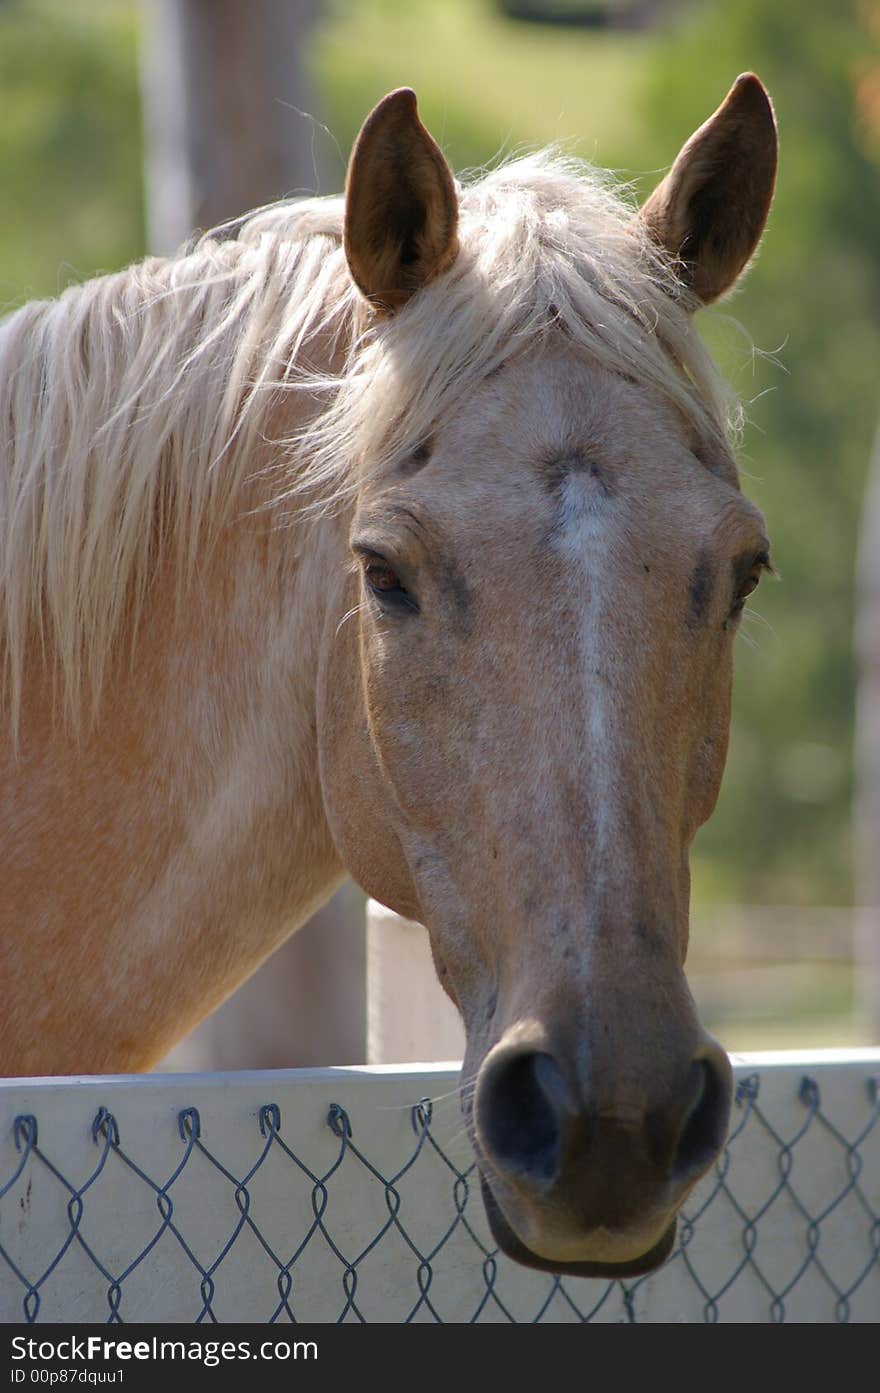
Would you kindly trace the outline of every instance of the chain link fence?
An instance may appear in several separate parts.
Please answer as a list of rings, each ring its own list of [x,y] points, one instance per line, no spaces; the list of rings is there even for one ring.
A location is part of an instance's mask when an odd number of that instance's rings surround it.
[[[458,1114],[454,1071],[355,1069],[141,1079],[21,1082],[0,1085],[0,1317],[4,1322],[87,1321],[127,1322],[548,1321],[877,1321],[880,1312],[880,1050],[852,1058],[740,1064],[730,1134],[724,1154],[684,1207],[676,1250],[658,1274],[628,1281],[562,1280],[520,1268],[498,1253],[489,1238],[472,1157]]]

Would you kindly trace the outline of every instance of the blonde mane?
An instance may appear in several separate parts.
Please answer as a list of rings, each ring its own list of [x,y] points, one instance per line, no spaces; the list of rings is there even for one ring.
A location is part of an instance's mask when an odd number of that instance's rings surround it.
[[[724,437],[729,399],[700,341],[671,265],[633,218],[633,208],[598,170],[544,153],[515,161],[472,182],[461,191],[460,253],[453,267],[392,319],[370,323],[348,274],[341,245],[343,202],[338,198],[278,204],[205,236],[175,257],[147,261],[20,309],[0,329],[0,638],[13,728],[17,724],[26,651],[35,638],[53,656],[68,711],[77,712],[85,685],[96,700],[112,646],[125,625],[134,629],[158,555],[170,552],[181,574],[192,574],[202,547],[244,508],[244,487],[265,464],[267,439],[281,392],[299,393],[313,406],[301,431],[273,444],[272,504],[282,514],[337,505],[352,494],[364,466],[381,468],[435,430],[472,386],[555,325],[603,365],[656,388],[691,422],[697,439]],[[340,348],[338,372],[328,370],[327,335]]]

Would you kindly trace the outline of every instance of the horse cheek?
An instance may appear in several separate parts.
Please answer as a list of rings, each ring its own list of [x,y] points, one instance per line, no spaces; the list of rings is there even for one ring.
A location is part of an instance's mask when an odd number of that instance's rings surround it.
[[[688,843],[713,812],[719,795],[728,752],[731,712],[731,675],[729,669],[720,679],[723,685],[716,695],[705,730],[694,756],[691,776],[690,821]]]
[[[336,850],[347,871],[365,893],[405,917],[419,920],[423,913],[393,824],[391,795],[377,758],[369,731],[361,667],[359,632],[355,618],[341,625],[332,618],[324,634],[318,680],[317,707],[319,773],[325,812]]]

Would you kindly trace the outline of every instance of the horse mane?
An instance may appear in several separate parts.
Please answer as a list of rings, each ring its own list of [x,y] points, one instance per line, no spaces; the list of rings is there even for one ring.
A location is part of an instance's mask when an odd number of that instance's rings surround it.
[[[459,255],[453,267],[391,319],[371,322],[347,272],[342,247],[343,200],[336,198],[281,202],[213,231],[168,259],[150,258],[123,271],[70,288],[55,300],[29,303],[0,325],[0,636],[13,729],[17,727],[26,652],[34,636],[53,654],[68,711],[77,713],[86,684],[96,702],[112,646],[123,628],[135,629],[159,554],[171,554],[180,574],[192,574],[207,535],[215,535],[245,507],[245,491],[274,447],[270,497],[278,514],[340,506],[353,492],[364,467],[381,469],[432,433],[472,386],[556,325],[603,366],[655,387],[685,416],[698,440],[723,438],[731,420],[727,393],[701,342],[672,263],[651,241],[609,175],[545,151],[513,161],[476,179],[461,190]],[[305,427],[279,441],[270,440],[280,393],[298,393],[311,404]],[[328,368],[327,335],[337,349]]]

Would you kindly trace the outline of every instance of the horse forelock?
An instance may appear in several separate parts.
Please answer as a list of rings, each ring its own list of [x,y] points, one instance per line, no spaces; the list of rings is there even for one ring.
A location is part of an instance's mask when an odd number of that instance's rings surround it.
[[[308,466],[288,482],[291,496],[318,482],[325,500],[346,496],[362,482],[364,469],[381,472],[430,437],[444,421],[455,417],[465,396],[519,353],[531,351],[548,332],[561,331],[597,365],[652,387],[676,408],[705,458],[720,457],[734,471],[727,443],[739,424],[739,409],[702,343],[693,315],[694,301],[677,281],[674,262],[654,244],[626,194],[606,173],[546,151],[503,165],[460,190],[459,255],[452,267],[414,296],[401,313],[368,326],[326,411],[311,427],[305,440]]]
[[[330,508],[350,498],[368,469],[380,470],[428,437],[479,382],[556,327],[601,365],[654,387],[686,417],[697,439],[724,437],[730,400],[697,334],[668,259],[654,246],[627,200],[601,172],[545,152],[511,162],[465,185],[460,192],[460,256],[394,318],[371,321],[347,273],[341,242],[343,205],[339,198],[276,204],[199,240],[174,258],[152,259],[22,308],[0,329],[0,629],[14,727],[20,702],[26,646],[35,632],[50,639],[68,710],[76,714],[86,688],[97,698],[113,640],[136,624],[159,546],[170,552],[183,575],[192,571],[207,533],[218,531],[252,501],[255,476],[264,471],[262,495],[280,513]],[[278,416],[279,394],[292,393],[291,410]],[[282,416],[301,424],[273,438]]]

